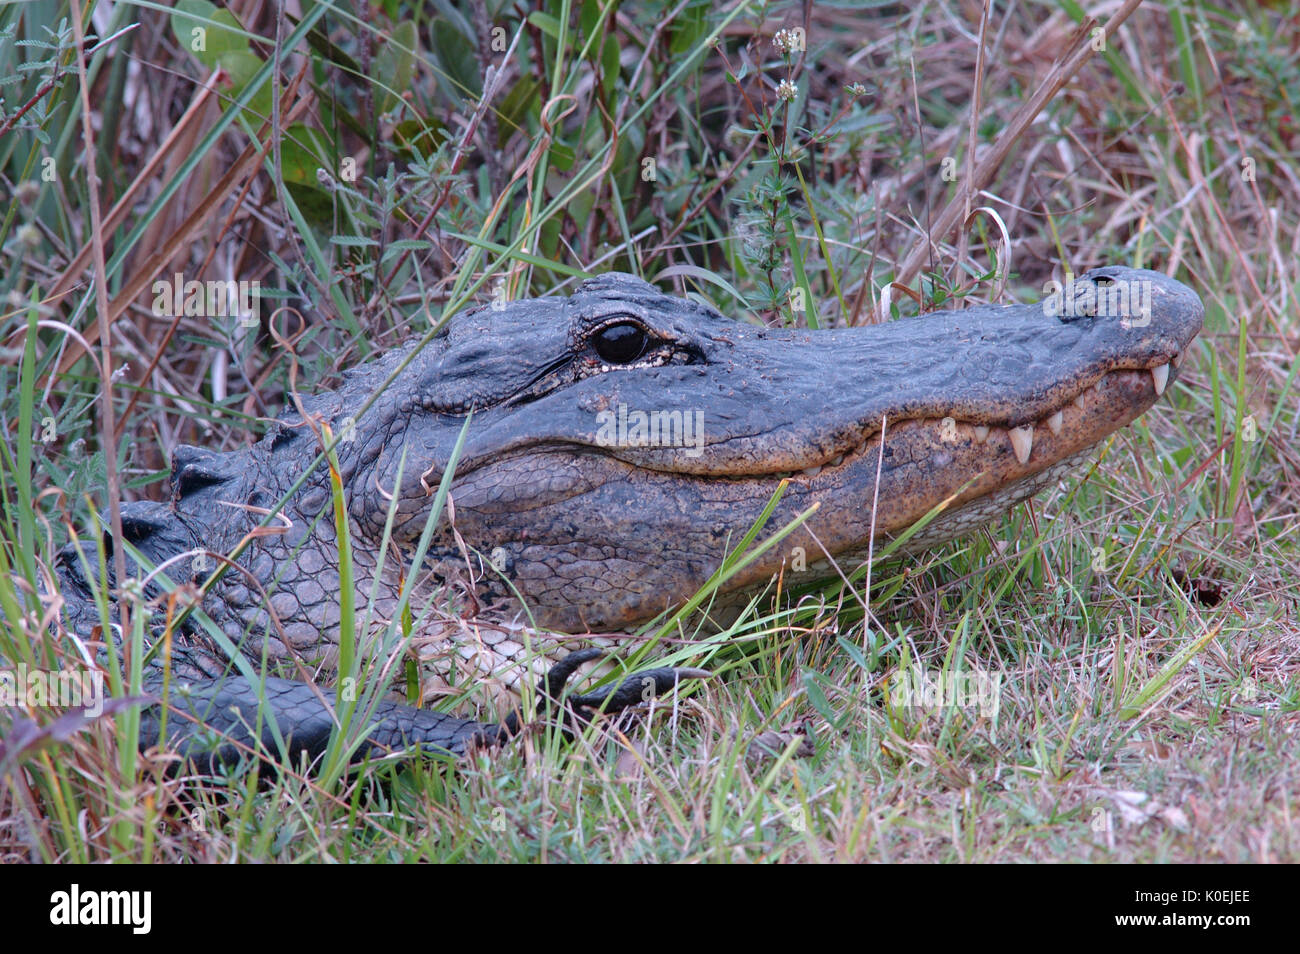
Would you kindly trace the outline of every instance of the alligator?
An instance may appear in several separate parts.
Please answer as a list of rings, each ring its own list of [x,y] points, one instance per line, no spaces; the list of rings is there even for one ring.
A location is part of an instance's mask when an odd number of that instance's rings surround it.
[[[1039,304],[965,307],[855,328],[798,330],[732,321],[701,301],[669,297],[636,277],[612,272],[586,281],[571,294],[482,307],[453,315],[431,340],[397,349],[346,373],[338,390],[298,399],[253,445],[226,454],[183,445],[173,450],[169,501],[125,503],[121,519],[130,577],[145,577],[144,598],[172,615],[163,652],[155,655],[171,679],[169,736],[160,737],[161,704],[143,709],[141,747],[165,741],[182,754],[226,762],[257,747],[250,720],[264,697],[262,744],[318,756],[336,726],[333,692],[267,672],[326,672],[339,666],[342,613],[368,618],[361,654],[388,664],[415,644],[430,696],[473,680],[494,679],[511,688],[540,677],[542,696],[580,718],[625,706],[699,672],[659,668],[600,692],[563,697],[565,679],[603,649],[565,654],[571,641],[627,630],[693,597],[769,507],[763,535],[797,524],[787,537],[727,579],[719,594],[748,594],[785,570],[795,546],[817,555],[805,575],[864,559],[875,541],[907,534],[906,549],[930,547],[980,528],[1080,465],[1092,447],[1148,409],[1169,386],[1202,322],[1203,306],[1193,290],[1157,272],[1111,266],[1075,278]],[[517,710],[490,724],[385,699],[374,704],[357,756],[421,748],[456,753],[509,738],[521,727]],[[66,626],[83,637],[103,631],[92,593],[101,570],[96,549],[83,540],[59,553],[57,571]],[[342,599],[339,527],[345,524],[356,596]],[[168,592],[188,592],[202,610],[177,623]],[[333,445],[343,509],[336,518],[326,443]],[[434,523],[440,485],[450,470],[445,513]]]

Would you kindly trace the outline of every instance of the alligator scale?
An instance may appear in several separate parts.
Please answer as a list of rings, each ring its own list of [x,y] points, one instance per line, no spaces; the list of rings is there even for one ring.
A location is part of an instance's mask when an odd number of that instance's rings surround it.
[[[760,514],[783,479],[788,485],[764,532],[772,532],[817,503],[807,522],[726,584],[739,592],[770,581],[791,546],[849,562],[864,554],[872,537],[902,532],[946,500],[950,505],[908,543],[926,547],[977,529],[1068,471],[1088,449],[1148,409],[1168,386],[1202,322],[1202,303],[1192,290],[1155,272],[1110,267],[1088,272],[1051,303],[940,312],[864,328],[821,331],[774,330],[730,320],[701,303],[669,297],[634,277],[612,273],[583,283],[570,298],[544,298],[462,312],[412,358],[409,347],[349,372],[341,389],[304,399],[257,444],[228,454],[181,446],[173,451],[170,502],[126,504],[123,535],[150,567],[167,563],[171,580],[209,577],[202,555],[243,551],[203,599],[202,610],[244,657],[328,669],[336,664],[340,618],[338,551],[328,467],[320,461],[322,424],[343,438],[337,445],[356,580],[355,605],[378,630],[398,611],[402,585],[411,579],[415,644],[438,685],[491,676],[509,684],[566,656],[566,634],[602,634],[626,629],[692,597]],[[171,639],[171,670],[189,685],[188,711],[222,729],[221,711],[254,697],[246,676],[232,675],[223,642],[191,620]],[[371,737],[375,746],[425,745],[458,751],[472,738],[496,739],[511,730],[383,702]],[[329,695],[292,681],[270,680],[267,705],[285,735],[310,753],[330,731]],[[73,630],[86,635],[99,619],[89,600],[93,550],[68,549],[59,558],[66,614]],[[450,484],[450,506],[419,565],[412,560],[462,430],[465,441]],[[269,530],[249,536],[283,497],[286,503]],[[548,684],[555,693],[575,661],[571,656]],[[650,677],[666,687],[680,674],[658,669]],[[140,744],[157,742],[147,716]]]

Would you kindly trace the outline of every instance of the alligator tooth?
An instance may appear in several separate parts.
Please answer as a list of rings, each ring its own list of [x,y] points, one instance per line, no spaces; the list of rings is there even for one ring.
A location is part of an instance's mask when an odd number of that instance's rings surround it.
[[[1073,400],[1074,405],[1081,410],[1086,410],[1086,394],[1079,394]]]
[[[830,466],[839,466],[843,462],[844,456],[843,454],[839,454],[834,457],[830,462]]]
[[[1046,419],[1047,426],[1054,435],[1060,435],[1063,427],[1063,411],[1059,410]]]
[[[1169,372],[1169,364],[1167,363],[1151,370],[1154,386],[1157,396],[1162,395],[1165,391],[1168,380]]]
[[[1172,356],[1171,362],[1175,368],[1180,368],[1184,360],[1184,352],[1177,352]]]
[[[806,468],[803,469],[802,473],[809,477],[816,477],[821,471],[823,466],[819,465]]]
[[[990,430],[988,426],[981,425],[977,425],[973,427],[975,442],[982,445],[986,440]]]
[[[1023,465],[1028,463],[1033,443],[1033,425],[1009,428],[1008,434],[1017,460]]]

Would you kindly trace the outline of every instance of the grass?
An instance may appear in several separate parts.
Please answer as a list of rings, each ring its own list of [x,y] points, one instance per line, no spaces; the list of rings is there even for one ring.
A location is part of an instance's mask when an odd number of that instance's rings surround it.
[[[74,641],[49,633],[36,586],[71,533],[115,520],[117,500],[162,497],[169,448],[183,442],[228,450],[263,432],[292,383],[305,392],[338,384],[340,370],[435,329],[440,318],[473,303],[561,290],[585,273],[620,267],[769,325],[857,324],[963,300],[1037,300],[1045,280],[1108,262],[1159,268],[1196,287],[1207,305],[1206,327],[1166,399],[1103,447],[1097,466],[968,539],[916,559],[873,566],[870,599],[830,584],[788,609],[760,601],[705,652],[682,647],[699,636],[689,616],[677,620],[651,658],[677,653],[716,674],[614,738],[591,733],[570,745],[536,731],[499,753],[446,761],[202,780],[166,774],[163,756],[136,753],[129,705],[85,727],[52,709],[6,710],[0,761],[0,854],[25,860],[849,861],[1298,861],[1297,515],[1300,511],[1294,252],[1300,206],[1294,163],[1300,68],[1282,13],[1267,4],[1226,12],[1205,2],[1143,4],[1094,51],[1068,40],[1086,14],[1072,2],[1030,2],[981,24],[940,6],[814,4],[804,48],[772,45],[777,31],[801,26],[801,3],[547,3],[520,19],[519,4],[373,1],[364,17],[352,5],[304,4],[302,21],[183,0],[174,8],[36,0],[0,7],[0,260],[0,505],[0,659],[46,668],[81,666]],[[157,315],[152,283],[175,273],[261,281],[264,312],[252,319]],[[899,706],[895,687],[917,673],[924,688],[998,686],[997,704]],[[135,611],[124,657],[108,664],[119,695],[138,687],[144,614]],[[448,707],[484,712],[489,701],[471,686]]]

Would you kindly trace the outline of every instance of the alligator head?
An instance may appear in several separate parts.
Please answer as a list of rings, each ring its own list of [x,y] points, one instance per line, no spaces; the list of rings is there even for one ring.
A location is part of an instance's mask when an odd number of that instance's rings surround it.
[[[1203,306],[1192,290],[1160,274],[1118,267],[1094,270],[1046,304],[950,310],[869,327],[828,331],[774,330],[727,319],[707,305],[663,295],[630,275],[608,274],[584,283],[570,298],[541,298],[460,313],[362,410],[411,349],[397,351],[348,374],[340,390],[304,400],[302,408],[346,438],[338,447],[363,607],[376,580],[380,616],[410,572],[431,597],[466,567],[468,550],[491,557],[492,568],[469,552],[482,598],[511,602],[518,593],[540,625],[568,632],[622,629],[689,598],[709,577],[787,479],[788,485],[765,533],[817,503],[802,527],[727,584],[746,588],[771,578],[793,546],[843,559],[864,550],[873,535],[895,535],[947,500],[948,508],[912,542],[924,546],[962,534],[1003,512],[1061,475],[1083,452],[1148,409],[1177,375],[1178,364],[1201,326]],[[299,478],[319,451],[318,438],[297,413],[287,414],[259,444],[229,455],[177,448],[170,505],[128,505],[131,542],[157,563],[184,548],[231,549]],[[279,532],[258,537],[210,596],[208,610],[235,639],[250,629],[267,632],[268,602],[279,617],[280,636],[298,650],[333,642],[338,620],[337,546],[326,470],[322,464],[287,502]],[[472,418],[451,487],[455,535],[444,526],[420,569],[406,566],[468,415]],[[393,555],[380,553],[391,506]]]

